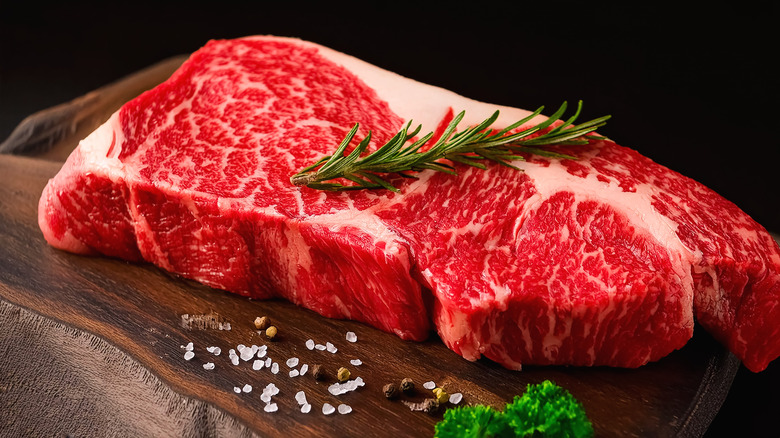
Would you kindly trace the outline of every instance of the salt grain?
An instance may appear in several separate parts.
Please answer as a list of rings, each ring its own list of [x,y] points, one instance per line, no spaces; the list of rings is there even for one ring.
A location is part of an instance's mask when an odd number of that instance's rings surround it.
[[[431,381],[429,381],[423,384],[424,389],[432,390],[437,387],[436,386],[435,382]]]
[[[343,415],[352,412],[352,407],[346,404],[340,404],[338,407],[338,412]]]
[[[279,370],[279,366],[277,362],[274,362],[271,367],[271,372],[274,374],[278,374]]]
[[[278,411],[278,405],[275,403],[269,403],[264,407],[264,411],[267,412],[274,412]]]
[[[457,405],[461,402],[463,397],[462,393],[455,393],[450,395],[449,399],[449,403]]]
[[[307,348],[307,349],[312,350],[315,348],[315,343],[312,339],[308,339],[305,344]]]
[[[220,355],[221,354],[221,350],[220,347],[212,346],[206,348],[207,352],[214,354],[216,356]]]
[[[300,368],[300,372],[299,372],[302,377],[307,372],[309,367],[308,364],[303,364]]]
[[[271,395],[264,393],[260,396],[262,402],[266,403],[270,403],[271,399]]]
[[[265,357],[267,350],[267,346],[265,345],[263,345],[259,347],[256,353],[258,358],[262,358]]]
[[[272,396],[274,396],[278,394],[280,390],[279,389],[274,383],[270,383],[264,388],[263,392],[268,394]]]
[[[246,347],[244,344],[240,344],[238,345],[237,345],[236,349],[239,353],[243,351]]]
[[[323,405],[322,412],[324,415],[329,415],[335,412],[336,410],[336,408],[328,403],[326,403]]]
[[[350,331],[346,333],[346,340],[353,343],[356,342],[357,342],[357,335],[353,332]]]
[[[194,347],[194,346],[193,342],[189,342],[186,346],[181,346],[187,351],[193,351]]]
[[[237,387],[233,387],[235,388],[233,389],[235,393],[241,393],[241,388]]]
[[[350,360],[350,364],[354,366],[358,366],[362,365],[362,361],[359,359],[352,359],[354,360]]]
[[[248,384],[245,384],[242,389],[242,390],[244,393],[248,393],[252,391],[252,386]]]
[[[295,369],[289,371],[289,377],[291,378],[296,377],[300,375],[299,371]]]
[[[265,366],[268,368],[270,368],[272,363],[272,361],[270,357],[265,359]]]
[[[184,355],[184,359],[188,361],[192,359],[195,355],[193,351],[187,351]]]
[[[235,366],[239,365],[239,357],[234,355],[230,357],[231,363]]]
[[[252,368],[254,370],[258,370],[262,369],[264,365],[264,361],[258,359],[253,361]]]
[[[363,378],[359,377],[353,380],[349,380],[343,383],[334,383],[328,387],[328,391],[333,395],[339,395],[356,390],[356,389],[365,385]]]
[[[299,359],[296,357],[292,357],[294,358],[290,358],[286,361],[286,365],[291,368],[293,368],[297,366],[299,362]]]
[[[302,405],[307,404],[307,399],[304,391],[298,391],[300,392],[296,393],[295,398],[299,405]]]
[[[301,411],[303,413],[309,413],[311,410],[311,404],[307,403],[303,405],[302,404]]]
[[[316,344],[314,348],[317,350],[318,350],[322,351],[326,349],[326,346],[321,344]]]
[[[335,354],[338,350],[332,343],[328,342],[326,344],[326,348],[328,352],[333,353]]]
[[[240,357],[243,361],[249,361],[253,356],[254,358],[254,353],[251,348],[243,348],[245,349],[241,350]]]
[[[215,368],[215,364],[212,362],[208,362],[202,365],[205,370],[212,370]]]

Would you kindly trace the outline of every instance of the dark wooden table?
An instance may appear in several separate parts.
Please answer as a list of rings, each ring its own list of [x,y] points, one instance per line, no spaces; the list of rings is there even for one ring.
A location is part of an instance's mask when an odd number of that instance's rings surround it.
[[[196,49],[208,39],[266,33],[305,38],[343,51],[402,74],[485,101],[525,107],[554,106],[563,100],[584,99],[586,116],[614,115],[606,132],[652,158],[702,182],[738,204],[771,230],[780,231],[774,107],[778,93],[775,71],[770,65],[779,8],[710,5],[691,13],[643,3],[612,8],[593,6],[551,8],[549,3],[490,6],[478,12],[418,4],[407,10],[393,4],[351,7],[324,1],[319,7],[288,2],[218,2],[205,7],[185,2],[81,2],[42,6],[34,2],[0,3],[0,142],[26,115],[71,99],[160,60]],[[552,375],[584,399],[601,435],[669,435],[683,423],[693,435],[699,433],[723,397],[696,397],[696,388],[724,388],[730,379],[705,380],[709,364],[734,365],[700,329],[690,346],[659,363],[637,371],[549,369],[507,373],[486,363],[462,363],[435,340],[410,345],[356,324],[326,320],[282,303],[250,302],[173,278],[155,269],[108,260],[82,258],[53,251],[42,242],[34,222],[37,193],[73,143],[44,152],[61,127],[75,128],[70,138],[82,137],[101,115],[88,110],[101,105],[116,105],[141,90],[129,87],[80,100],[83,112],[66,111],[33,142],[41,146],[36,159],[0,156],[0,437],[19,430],[45,436],[101,430],[87,435],[235,435],[278,427],[286,421],[260,411],[259,386],[245,398],[230,393],[247,369],[232,369],[223,353],[210,373],[202,369],[203,347],[210,343],[224,347],[254,340],[245,320],[263,312],[279,319],[290,339],[273,345],[280,357],[303,349],[301,342],[319,332],[343,343],[333,363],[347,358],[341,353],[361,353],[367,385],[349,398],[356,411],[348,417],[318,417],[313,427],[357,433],[387,426],[383,431],[429,434],[435,420],[376,398],[379,382],[407,374],[439,380],[466,394],[464,402],[502,403],[526,384]],[[756,374],[740,368],[705,437],[777,437],[780,402],[780,363]],[[204,314],[215,311],[236,325],[230,332],[181,328],[181,313]],[[310,399],[321,403],[329,397],[322,384],[293,380],[282,389],[279,414],[296,408],[289,391],[311,387]],[[196,344],[196,358],[186,363],[180,345],[189,340]],[[344,343],[341,332],[350,327],[361,337],[356,345]],[[383,413],[365,426],[366,413]],[[300,427],[301,414],[290,417]]]
[[[570,390],[583,403],[599,436],[702,436],[717,413],[740,363],[699,328],[689,345],[658,362],[635,370],[604,368],[528,367],[521,372],[508,371],[488,361],[467,362],[445,348],[437,338],[414,344],[354,322],[329,320],[281,301],[255,302],[177,278],[151,266],[130,264],[112,259],[76,256],[48,247],[37,227],[37,202],[41,189],[77,142],[126,100],[164,79],[183,59],[177,56],[63,105],[32,115],[0,148],[18,155],[0,155],[0,315],[1,429],[45,435],[183,435],[356,436],[430,436],[442,413],[431,415],[411,411],[403,402],[384,399],[381,386],[411,376],[419,385],[431,379],[451,393],[464,393],[464,404],[481,403],[501,407],[528,384],[550,379]],[[251,369],[250,363],[230,364],[227,352],[239,344],[268,345],[268,355],[281,365],[279,374]],[[339,366],[347,366],[367,383],[355,392],[336,397],[326,390]],[[295,356],[303,363],[323,365],[331,374],[325,382],[317,382],[309,375],[291,378],[285,361]],[[253,329],[252,320],[267,314],[281,330],[279,339],[271,343]],[[278,412],[264,412],[260,392],[269,382],[279,386]],[[321,412],[323,403],[351,405],[351,414],[326,416]],[[308,338],[320,343],[332,342],[339,349],[336,354],[305,348]],[[313,406],[310,414],[301,414],[293,395],[302,389]],[[185,361],[183,345],[193,342],[195,358]],[[183,323],[184,315],[200,317],[203,325]],[[251,383],[253,392],[237,394],[232,389]],[[224,353],[214,357],[205,348],[218,345]],[[359,334],[355,344],[345,340],[347,330]],[[217,323],[230,323],[232,330],[218,330]],[[406,401],[422,401],[425,390]],[[213,371],[202,368],[207,361],[215,364]],[[363,365],[351,366],[350,359],[361,359]]]

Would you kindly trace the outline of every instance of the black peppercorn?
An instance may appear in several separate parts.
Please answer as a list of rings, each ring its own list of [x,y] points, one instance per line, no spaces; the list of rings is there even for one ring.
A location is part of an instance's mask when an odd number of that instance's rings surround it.
[[[397,397],[398,393],[396,386],[392,383],[388,383],[383,387],[383,391],[386,398],[390,399],[394,399]]]
[[[415,386],[413,380],[410,378],[404,378],[401,382],[400,389],[406,394],[410,394],[414,392]]]

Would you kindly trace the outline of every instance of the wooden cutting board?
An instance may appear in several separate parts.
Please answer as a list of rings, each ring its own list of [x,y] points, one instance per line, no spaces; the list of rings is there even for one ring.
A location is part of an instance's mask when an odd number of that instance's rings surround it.
[[[421,384],[431,380],[451,393],[463,393],[462,405],[481,403],[501,408],[530,384],[550,379],[567,389],[583,403],[598,436],[701,436],[718,412],[740,363],[699,327],[689,345],[658,362],[633,370],[598,367],[527,367],[521,372],[509,371],[488,361],[468,362],[447,349],[435,336],[423,343],[404,342],[394,336],[355,322],[328,319],[282,301],[254,301],[178,278],[149,265],[130,264],[114,259],[77,256],[48,247],[37,226],[37,201],[43,187],[79,140],[105,119],[125,101],[164,80],[183,60],[178,56],[68,103],[29,117],[0,148],[4,152],[17,155],[0,155],[0,430],[13,436],[432,436],[441,415],[413,412],[403,401],[421,401],[428,393]],[[251,361],[232,366],[227,351],[240,345],[268,345],[268,356],[279,363],[280,373],[251,369]],[[338,367],[345,366],[366,383],[355,391],[335,397],[327,390]],[[419,387],[417,394],[392,401],[383,397],[382,386],[409,376]],[[328,377],[317,383],[311,374],[290,378],[286,360],[295,357],[310,367],[320,363]],[[279,329],[279,339],[270,343],[252,327],[255,317],[268,315]],[[261,390],[271,382],[281,390],[273,399],[279,411],[265,413]],[[352,413],[323,415],[323,404],[352,406]],[[339,350],[335,353],[306,348],[309,338],[322,345],[329,341]],[[302,414],[294,395],[303,390],[313,410]],[[185,361],[183,345],[193,342],[195,357]],[[356,332],[359,341],[352,343],[344,338],[347,331]],[[183,315],[200,318],[201,324],[184,323]],[[206,351],[211,345],[222,348],[219,357]],[[252,392],[233,392],[247,384],[253,385]],[[231,330],[215,329],[219,322],[230,324]],[[214,362],[214,370],[203,369],[206,362]],[[362,360],[362,366],[350,365],[352,359]]]

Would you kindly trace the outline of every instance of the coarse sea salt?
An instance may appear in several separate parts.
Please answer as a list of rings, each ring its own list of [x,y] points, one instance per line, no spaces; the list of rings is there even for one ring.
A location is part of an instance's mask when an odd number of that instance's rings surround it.
[[[241,388],[239,387],[234,387],[234,389],[233,389],[235,393],[241,393]]]
[[[304,391],[300,391],[296,393],[295,398],[299,405],[302,405],[307,403],[307,399]]]
[[[273,383],[269,383],[264,389],[263,392],[273,396],[277,395],[280,391],[278,387]]]
[[[239,365],[239,363],[240,361],[238,356],[234,355],[230,357],[231,363],[235,366]]]
[[[236,347],[236,349],[239,353],[243,351],[246,347],[244,344],[238,344]]]
[[[269,403],[264,407],[264,411],[267,412],[274,412],[278,411],[278,405],[275,403]]]
[[[267,357],[265,361],[265,366],[268,368],[270,368],[272,363],[272,361],[270,357]]]
[[[350,364],[354,366],[358,366],[362,365],[362,361],[359,359],[352,359],[354,360],[350,360]]]
[[[248,393],[252,391],[253,387],[251,385],[247,384],[245,384],[242,389],[242,390],[244,393]]]
[[[340,404],[338,407],[338,412],[343,415],[352,412],[352,407],[346,404]]]
[[[317,350],[321,351],[326,350],[326,346],[322,344],[316,344],[314,348]]]
[[[262,369],[264,365],[264,361],[257,359],[253,361],[252,368],[254,370],[258,370]]]
[[[296,357],[291,357],[293,358],[289,358],[286,362],[286,364],[289,368],[293,368],[297,366],[299,362],[299,359]]]
[[[291,378],[296,377],[300,375],[300,373],[297,369],[293,369],[289,371],[289,377]]]
[[[203,368],[206,370],[212,370],[215,368],[215,364],[212,362],[208,362],[203,364]]]
[[[193,351],[187,351],[184,355],[184,359],[188,361],[192,359],[195,355]]]
[[[300,375],[303,376],[307,372],[309,367],[308,364],[302,364],[300,368]]]
[[[449,403],[457,405],[461,402],[463,397],[462,393],[454,393],[449,396]]]
[[[324,403],[322,408],[322,412],[324,415],[328,415],[333,414],[336,410],[336,408],[335,407],[328,403]]]
[[[357,342],[357,336],[354,332],[350,331],[349,330],[346,334],[346,340],[353,343],[356,342]]]
[[[221,353],[221,347],[211,346],[206,348],[207,352],[214,354],[216,356],[220,355]]]
[[[313,350],[315,347],[315,343],[312,339],[308,339],[305,344],[308,350]]]
[[[265,345],[263,345],[259,347],[256,353],[258,358],[262,358],[266,356],[267,350],[268,347]]]
[[[271,372],[274,374],[278,374],[279,370],[279,364],[276,362],[274,362],[271,366]]]
[[[335,347],[335,345],[329,342],[327,342],[326,345],[326,350],[331,353],[335,353],[334,354],[339,350]]]
[[[365,384],[361,376],[356,378],[357,379],[349,380],[343,383],[338,382],[333,384],[328,387],[328,391],[333,395],[339,395],[356,390],[356,389],[365,385]]]
[[[181,347],[185,349],[185,351],[193,351],[194,347],[194,346],[193,342],[189,342],[186,346],[183,346]]]
[[[306,403],[301,406],[301,412],[304,413],[309,413],[311,410],[311,404],[307,403]]]
[[[436,386],[435,382],[431,381],[430,381],[423,383],[423,386],[425,389],[432,390],[436,388]]]
[[[251,348],[243,348],[245,349],[241,350],[240,357],[243,361],[248,361],[254,357],[254,353]]]

